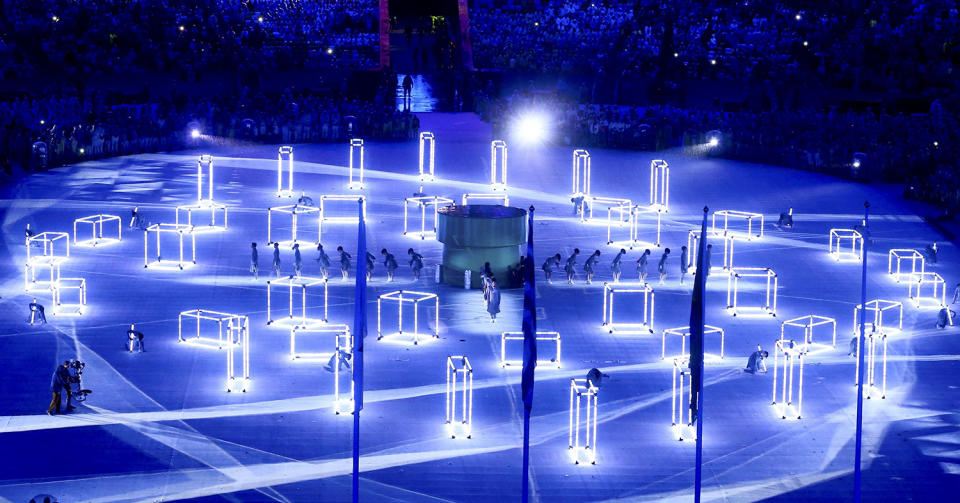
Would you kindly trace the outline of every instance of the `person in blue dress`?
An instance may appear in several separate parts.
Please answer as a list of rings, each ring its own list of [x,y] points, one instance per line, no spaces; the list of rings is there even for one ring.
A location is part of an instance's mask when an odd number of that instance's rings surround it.
[[[647,248],[641,255],[639,259],[636,261],[637,267],[638,278],[646,284],[645,280],[648,274],[648,269],[647,269],[649,258],[651,251]]]
[[[366,253],[366,264],[365,262],[366,270],[366,277],[369,282],[371,278],[375,267],[376,256],[368,251]]]
[[[613,278],[614,283],[618,283],[622,272],[622,265],[621,267],[622,258],[626,253],[626,249],[620,249],[618,253],[613,260],[610,267],[612,272]]]
[[[491,323],[495,323],[497,314],[500,312],[500,308],[501,294],[495,278],[491,277],[489,281],[489,286],[486,293],[487,307],[487,311],[491,317]]]
[[[396,269],[398,268],[398,264],[393,254],[389,253],[386,248],[381,250],[381,253],[384,257],[384,265],[386,269],[387,278],[387,282],[392,282],[394,278]]]
[[[281,260],[280,257],[279,243],[274,242],[273,258],[272,265],[276,275],[279,279],[280,275]]]
[[[299,244],[293,244],[294,257],[294,261],[295,273],[296,277],[302,277],[302,260],[301,253],[299,248]]]
[[[553,256],[548,258],[542,265],[542,269],[545,274],[545,277],[548,283],[552,283],[551,279],[554,269],[560,267],[561,255],[558,253]]]
[[[316,260],[318,264],[323,278],[326,279],[328,278],[328,268],[330,267],[331,263],[329,256],[325,252],[322,244],[318,244],[317,249],[318,254]]]
[[[599,257],[601,253],[599,250],[595,250],[595,252],[585,261],[584,266],[584,270],[587,284],[592,284],[592,279],[595,273],[594,267],[595,267],[598,261]]]
[[[659,280],[659,284],[664,284],[665,280],[667,276],[667,263],[671,249],[665,248],[664,252],[661,257],[658,264]]]
[[[351,260],[352,256],[344,250],[342,246],[338,246],[337,251],[340,255],[340,267],[343,281],[346,281],[348,279],[349,271],[352,266]]]
[[[254,241],[251,245],[251,259],[249,271],[253,274],[255,280],[259,279],[259,266],[257,245]]]
[[[767,371],[764,360],[769,356],[768,352],[762,349],[760,345],[757,345],[757,350],[752,353],[748,359],[747,365],[744,370],[744,372],[755,374],[759,372],[764,373]]]
[[[423,256],[415,252],[413,248],[408,248],[408,256],[410,257],[409,264],[411,268],[415,281],[418,281],[420,278],[420,273],[424,266],[423,261]]]
[[[575,248],[572,255],[566,259],[566,263],[564,269],[567,276],[567,280],[569,284],[573,284],[574,279],[575,275],[575,267],[577,263],[577,257],[580,252],[579,248]]]
[[[689,268],[689,255],[688,250],[686,246],[681,246],[680,265],[680,283],[683,284],[685,276],[688,272]]]

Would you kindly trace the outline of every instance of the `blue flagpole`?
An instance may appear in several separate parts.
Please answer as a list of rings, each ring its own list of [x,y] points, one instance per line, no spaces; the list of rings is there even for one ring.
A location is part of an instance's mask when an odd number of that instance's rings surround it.
[[[863,405],[864,354],[865,344],[866,298],[867,263],[868,247],[869,241],[866,234],[869,233],[868,221],[869,207],[869,202],[864,202],[864,228],[862,262],[861,289],[860,329],[858,345],[857,407],[856,430],[855,464],[854,471],[854,503],[861,503],[861,461],[862,439]]]
[[[535,208],[530,205],[528,216],[527,254],[523,261],[524,281],[524,306],[522,328],[524,338],[521,388],[524,407],[523,442],[522,457],[522,490],[521,499],[522,503],[527,503],[529,495],[529,445],[530,419],[533,400],[534,377],[537,358],[536,335],[535,276],[535,267],[533,241],[533,217]]]
[[[360,412],[363,407],[363,346],[366,333],[366,311],[367,305],[366,276],[359,266],[362,261],[366,260],[367,247],[366,242],[364,212],[364,199],[358,199],[359,206],[358,215],[358,240],[357,269],[355,285],[355,307],[353,331],[353,353],[352,358],[354,391],[353,398],[352,487],[352,502],[357,503],[359,499],[360,421]]]
[[[702,454],[703,420],[704,345],[705,311],[705,287],[708,274],[705,264],[707,233],[706,229],[709,210],[705,205],[703,209],[703,215],[700,238],[698,245],[696,274],[692,299],[690,322],[691,343],[690,366],[692,374],[691,385],[696,387],[691,399],[696,401],[690,404],[691,408],[696,406],[696,436],[695,459],[695,490],[694,499],[695,503],[699,503],[701,499],[702,479]]]

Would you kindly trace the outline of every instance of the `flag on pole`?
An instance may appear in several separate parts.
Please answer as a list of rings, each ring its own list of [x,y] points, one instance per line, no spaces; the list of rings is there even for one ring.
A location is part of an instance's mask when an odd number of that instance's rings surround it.
[[[854,491],[854,503],[860,503],[862,496],[861,488],[862,480],[861,464],[862,460],[862,439],[863,405],[864,356],[866,316],[866,302],[867,259],[869,250],[869,239],[863,239],[861,280],[860,327],[858,347],[857,406],[855,444]],[[865,201],[863,222],[865,235],[869,231],[868,223],[870,203]]]
[[[693,290],[690,319],[690,329],[691,339],[689,364],[691,373],[691,392],[690,403],[691,415],[696,422],[697,428],[696,440],[695,503],[700,502],[702,457],[703,371],[704,349],[705,297],[705,285],[708,274],[705,263],[707,238],[707,222],[708,208],[704,206],[700,238],[698,244],[694,286]]]
[[[534,207],[530,205],[528,214],[527,253],[523,260],[524,293],[522,329],[523,333],[523,357],[521,386],[522,398],[524,406],[524,414],[522,478],[522,502],[528,502],[529,480],[529,431],[530,415],[533,402],[534,378],[537,359],[536,334],[535,269],[533,237],[533,223]]]
[[[355,307],[354,311],[352,361],[354,390],[353,399],[353,415],[354,419],[353,444],[352,501],[357,503],[359,495],[359,418],[363,405],[363,361],[364,341],[367,331],[366,327],[367,315],[366,311],[367,305],[366,276],[359,266],[356,273],[355,291]],[[358,242],[357,261],[364,260],[367,253],[364,213],[364,199],[358,199]]]

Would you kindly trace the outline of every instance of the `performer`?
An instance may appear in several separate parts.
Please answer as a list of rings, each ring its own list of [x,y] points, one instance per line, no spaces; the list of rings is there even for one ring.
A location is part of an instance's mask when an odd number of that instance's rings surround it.
[[[413,248],[408,248],[408,254],[410,258],[409,264],[413,273],[414,279],[417,282],[420,278],[420,273],[424,266],[423,261],[423,256],[415,252]]]
[[[376,256],[367,251],[366,254],[366,259],[365,263],[366,269],[366,275],[368,282],[371,279],[373,271],[375,267]]]
[[[542,268],[545,274],[545,277],[548,283],[552,283],[551,278],[552,278],[552,274],[555,268],[559,267],[562,256],[558,253],[551,257],[550,257],[543,263]]]
[[[577,248],[575,248],[572,255],[566,260],[565,271],[567,275],[568,284],[572,284],[575,276],[575,266],[577,262],[576,260],[578,255],[581,251]]]
[[[343,281],[347,281],[348,277],[349,270],[352,266],[351,261],[352,256],[349,253],[345,252],[342,246],[338,246],[336,250],[340,255],[340,267]]]
[[[384,265],[386,269],[387,277],[387,282],[392,282],[394,278],[396,269],[398,268],[398,264],[393,254],[389,253],[386,248],[381,250],[381,253],[384,257]]]
[[[254,274],[254,278],[256,281],[259,277],[259,270],[258,253],[257,246],[256,242],[251,242],[251,259],[249,271]]]
[[[613,260],[611,264],[611,269],[613,277],[614,282],[617,284],[622,273],[621,261],[624,254],[625,256],[626,250],[621,248],[620,250]]]
[[[302,259],[301,254],[298,242],[293,245],[295,268],[295,273],[296,277],[302,277]]]
[[[598,259],[601,253],[599,250],[595,250],[595,251],[585,262],[584,267],[584,271],[586,276],[586,280],[587,284],[592,284],[592,279],[594,275],[594,267],[598,261]]]
[[[500,312],[500,306],[501,294],[495,278],[491,277],[489,286],[486,294],[487,306],[487,311],[491,317],[491,323],[495,323],[497,314]]]
[[[280,276],[280,268],[281,264],[280,255],[279,244],[275,242],[274,244],[273,257],[273,268],[278,279]]]
[[[318,244],[317,249],[318,255],[316,259],[315,259],[319,265],[322,276],[324,279],[328,279],[328,269],[331,264],[329,256],[325,252],[323,248],[322,244]]]
[[[689,267],[689,256],[688,251],[686,246],[681,246],[680,266],[680,270],[681,274],[680,279],[680,283],[683,284],[685,275],[688,273]]]
[[[658,264],[659,278],[659,283],[663,285],[667,276],[667,269],[666,264],[669,257],[670,252],[670,248],[665,248],[664,252]]]
[[[757,346],[757,350],[752,353],[748,359],[748,363],[744,370],[747,373],[755,374],[759,372],[764,373],[768,372],[764,361],[769,355],[768,351],[763,350],[759,344]]]
[[[647,248],[641,255],[641,257],[636,261],[637,265],[637,271],[639,279],[646,284],[645,279],[648,273],[647,267],[648,263],[649,256],[651,255],[651,251]]]

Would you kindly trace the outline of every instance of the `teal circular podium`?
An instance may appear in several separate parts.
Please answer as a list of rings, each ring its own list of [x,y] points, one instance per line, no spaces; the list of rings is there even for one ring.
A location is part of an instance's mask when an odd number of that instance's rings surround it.
[[[489,262],[493,274],[501,288],[513,288],[523,286],[520,278],[521,246],[526,243],[526,210],[499,205],[452,205],[438,209],[439,216],[437,238],[444,245],[441,275],[441,281],[447,284],[460,287],[465,286],[465,271],[471,271],[470,288],[481,288],[479,273],[485,263]]]

